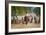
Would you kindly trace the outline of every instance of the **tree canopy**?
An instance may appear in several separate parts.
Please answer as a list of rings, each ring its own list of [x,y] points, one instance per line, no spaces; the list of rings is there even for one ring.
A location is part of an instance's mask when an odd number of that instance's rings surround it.
[[[39,15],[40,15],[40,7],[35,7],[37,8],[34,8],[33,12]]]
[[[24,7],[20,6],[22,7],[18,6],[11,6],[11,14],[12,16],[21,15],[25,15],[27,11],[29,13],[33,12],[39,15],[40,15],[40,7]]]
[[[15,15],[25,15],[27,11],[28,12],[31,12],[31,7],[23,7],[15,6],[11,6],[12,16]]]

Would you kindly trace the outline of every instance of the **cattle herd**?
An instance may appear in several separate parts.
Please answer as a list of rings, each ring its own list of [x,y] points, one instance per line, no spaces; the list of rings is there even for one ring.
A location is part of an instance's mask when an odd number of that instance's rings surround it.
[[[12,16],[11,19],[11,23],[14,24],[20,24],[18,23],[26,24],[26,26],[28,22],[31,23],[40,23],[40,17],[38,16],[31,16],[33,15],[28,16],[24,15],[26,16]]]

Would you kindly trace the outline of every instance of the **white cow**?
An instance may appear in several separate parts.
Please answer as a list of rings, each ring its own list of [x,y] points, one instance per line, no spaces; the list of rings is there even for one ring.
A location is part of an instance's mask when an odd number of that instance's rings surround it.
[[[22,16],[17,16],[18,20],[22,20]]]
[[[18,23],[22,23],[24,20],[24,16],[17,16],[18,22]]]
[[[40,17],[36,16],[37,23],[39,23],[39,21]]]

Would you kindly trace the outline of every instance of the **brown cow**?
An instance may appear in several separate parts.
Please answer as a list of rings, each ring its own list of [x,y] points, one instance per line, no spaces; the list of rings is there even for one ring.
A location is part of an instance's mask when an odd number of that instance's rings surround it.
[[[27,15],[26,17],[25,15],[24,20],[26,22],[26,26],[29,20]]]

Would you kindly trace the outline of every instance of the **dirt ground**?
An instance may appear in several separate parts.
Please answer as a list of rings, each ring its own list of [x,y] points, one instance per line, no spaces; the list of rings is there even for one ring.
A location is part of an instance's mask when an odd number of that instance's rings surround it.
[[[14,29],[26,28],[39,28],[40,26],[40,22],[39,24],[35,23],[27,23],[27,25],[25,24],[20,23],[18,24],[11,24],[11,28]]]

